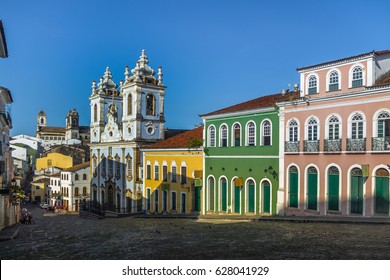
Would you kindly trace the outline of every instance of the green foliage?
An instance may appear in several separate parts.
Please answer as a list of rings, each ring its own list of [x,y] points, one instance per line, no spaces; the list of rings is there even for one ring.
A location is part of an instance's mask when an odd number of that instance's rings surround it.
[[[203,145],[203,141],[202,139],[198,139],[192,138],[188,141],[187,146],[188,148],[201,147]]]

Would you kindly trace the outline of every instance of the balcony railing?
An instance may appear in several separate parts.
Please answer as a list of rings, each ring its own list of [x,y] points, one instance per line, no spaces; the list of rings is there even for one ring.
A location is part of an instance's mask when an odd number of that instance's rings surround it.
[[[300,143],[299,141],[286,141],[285,144],[285,152],[288,153],[299,153],[299,149]]]
[[[390,151],[390,137],[373,137],[372,140],[372,150],[375,151]]]
[[[342,143],[341,139],[337,139],[333,140],[325,139],[324,142],[324,152],[329,153],[334,153],[341,152],[341,143]]]
[[[366,150],[366,139],[364,138],[362,139],[347,139],[347,151],[354,152],[365,152]]]
[[[319,140],[305,140],[304,143],[304,152],[307,153],[318,153],[319,151]]]

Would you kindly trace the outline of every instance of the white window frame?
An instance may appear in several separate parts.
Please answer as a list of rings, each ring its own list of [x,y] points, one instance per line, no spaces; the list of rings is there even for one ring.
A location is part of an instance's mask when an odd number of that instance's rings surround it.
[[[255,123],[252,119],[251,121],[248,121],[246,125],[245,134],[245,145],[248,146],[256,146],[256,121]],[[249,142],[249,136],[250,138],[249,131],[249,125],[252,124],[254,125],[253,139],[253,143],[254,141],[253,145],[250,145]]]
[[[261,123],[260,128],[261,126],[260,137],[260,145],[264,146],[264,139],[265,135],[264,131],[266,122],[269,122],[269,135],[268,135],[270,138],[270,144],[266,146],[272,146],[272,123],[270,119],[264,119]]]

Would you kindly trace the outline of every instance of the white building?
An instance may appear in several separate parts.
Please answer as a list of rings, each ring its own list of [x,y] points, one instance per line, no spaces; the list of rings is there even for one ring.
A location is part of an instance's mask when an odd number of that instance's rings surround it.
[[[155,75],[155,71],[148,65],[149,61],[144,50],[136,64],[135,68],[130,71],[126,65],[124,76],[124,81],[120,81],[120,87],[113,81],[111,72],[108,67],[97,85],[94,80],[92,84],[92,93],[90,97],[91,119],[90,129],[92,166],[91,195],[92,201],[101,207],[119,213],[142,211],[142,156],[140,148],[151,143],[164,139],[164,99],[166,86],[162,83],[162,67],[158,68],[157,79]]]
[[[41,139],[31,136],[23,134],[19,134],[21,135],[12,136],[12,138],[10,141],[11,144],[19,144],[26,145],[37,151],[42,151],[42,139]]]
[[[50,182],[48,186],[48,192],[49,202],[50,206],[58,206],[62,205],[61,188],[61,173],[57,173],[50,176]]]
[[[61,172],[60,179],[60,192],[62,199],[63,206],[66,211],[77,212],[80,210],[80,202],[89,199],[90,191],[90,162],[86,162],[67,169]],[[53,188],[56,190],[58,188]],[[55,184],[55,181],[52,182]]]

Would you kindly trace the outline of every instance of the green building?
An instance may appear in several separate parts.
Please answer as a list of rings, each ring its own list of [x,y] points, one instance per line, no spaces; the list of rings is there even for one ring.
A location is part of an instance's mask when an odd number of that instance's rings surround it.
[[[265,215],[276,215],[283,205],[277,205],[279,184],[279,156],[280,152],[279,145],[279,118],[276,103],[291,98],[291,94],[276,94],[258,98],[200,116],[203,120],[204,126],[204,172],[203,177],[204,183],[202,209],[202,214]]]

